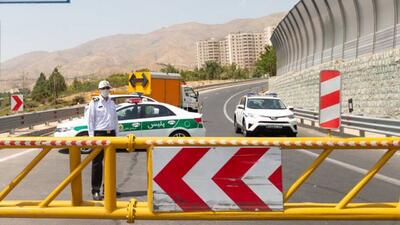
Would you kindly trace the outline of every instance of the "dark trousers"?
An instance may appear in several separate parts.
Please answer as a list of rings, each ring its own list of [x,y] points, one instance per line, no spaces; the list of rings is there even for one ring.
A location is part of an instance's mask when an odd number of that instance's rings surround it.
[[[96,192],[100,192],[101,186],[102,186],[103,172],[103,166],[104,150],[101,150],[97,156],[93,159],[92,164],[92,177],[91,181],[92,187],[92,195]],[[105,131],[96,131],[94,132],[94,136],[116,136],[115,130],[113,130],[109,132]]]

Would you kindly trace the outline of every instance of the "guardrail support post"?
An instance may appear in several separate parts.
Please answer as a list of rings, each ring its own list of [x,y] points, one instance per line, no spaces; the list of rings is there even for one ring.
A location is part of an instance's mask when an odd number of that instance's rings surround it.
[[[77,206],[81,205],[82,201],[82,176],[83,175],[79,174],[72,180],[71,184],[72,204],[73,206]],[[80,149],[75,146],[70,148],[69,147],[70,165],[70,171],[71,173],[78,167],[81,162],[81,156]]]
[[[108,213],[110,213],[116,209],[116,149],[112,146],[108,146],[104,151],[105,156],[104,159],[105,165],[104,186],[105,191],[103,192],[105,193],[104,200],[105,204],[105,208]]]

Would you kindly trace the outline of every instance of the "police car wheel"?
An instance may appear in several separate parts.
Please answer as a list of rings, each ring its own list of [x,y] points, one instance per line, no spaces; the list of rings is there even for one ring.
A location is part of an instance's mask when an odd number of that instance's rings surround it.
[[[182,130],[177,130],[179,131],[175,131],[168,136],[170,137],[190,137],[190,136],[187,132]]]
[[[88,154],[90,153],[92,149],[90,148],[80,148],[81,154]],[[84,133],[80,133],[77,135],[75,136],[88,136],[88,133],[86,132],[82,132]]]
[[[82,148],[80,149],[81,153],[82,154],[88,154],[93,150],[90,148]]]

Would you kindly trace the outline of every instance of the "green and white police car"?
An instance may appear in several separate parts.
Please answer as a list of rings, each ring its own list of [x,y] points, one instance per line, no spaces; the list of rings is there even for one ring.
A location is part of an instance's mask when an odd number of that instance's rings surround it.
[[[146,102],[132,103],[123,103],[117,106],[117,113],[119,122],[119,136],[125,136],[129,134],[134,134],[135,136],[152,137],[200,137],[205,136],[206,130],[202,121],[202,114],[189,112],[177,107],[165,103],[145,101]],[[88,136],[87,125],[87,120],[84,118],[80,118],[65,122],[57,126],[54,136],[58,137]]]

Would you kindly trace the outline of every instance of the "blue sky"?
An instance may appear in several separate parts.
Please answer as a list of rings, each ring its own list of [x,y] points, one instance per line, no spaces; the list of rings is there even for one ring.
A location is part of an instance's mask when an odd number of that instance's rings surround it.
[[[288,11],[298,0],[175,0],[71,0],[71,4],[5,5],[0,3],[0,19],[2,28],[1,39],[1,61],[29,52],[38,50],[51,51],[73,47],[96,38],[115,34],[128,33],[145,33],[175,24],[194,21],[204,23],[224,23],[237,18],[255,18],[265,16],[275,12]]]

